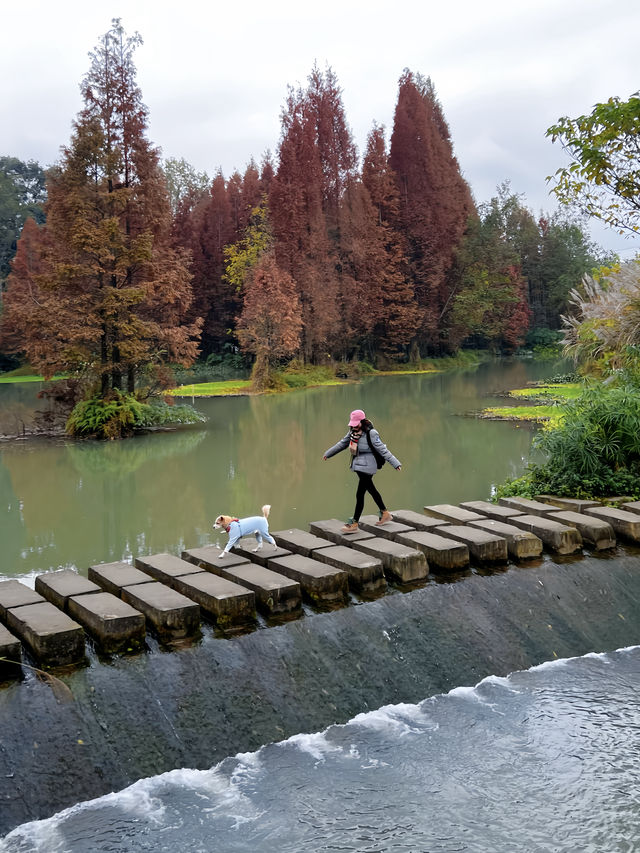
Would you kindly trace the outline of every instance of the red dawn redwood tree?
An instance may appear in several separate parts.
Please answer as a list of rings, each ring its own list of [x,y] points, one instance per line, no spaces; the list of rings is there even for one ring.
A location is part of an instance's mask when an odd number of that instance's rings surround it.
[[[76,120],[70,146],[63,149],[60,165],[49,173],[44,269],[37,282],[41,292],[46,295],[49,310],[40,331],[49,343],[45,352],[31,344],[35,336],[27,323],[15,331],[21,335],[26,356],[47,378],[57,371],[86,372],[99,378],[102,397],[121,387],[125,376],[128,391],[135,389],[136,374],[147,366],[169,361],[190,364],[197,354],[198,319],[189,326],[181,325],[192,299],[187,256],[170,245],[171,214],[168,195],[157,152],[145,137],[147,113],[136,82],[133,55],[141,37],[127,38],[118,18],[91,54],[91,67],[81,86],[85,105]],[[13,301],[11,281],[6,299]]]
[[[184,246],[191,251],[193,259],[193,283],[194,301],[192,316],[201,316],[204,320],[202,340],[203,353],[220,351],[239,309],[240,305],[236,295],[222,281],[224,269],[224,247],[235,241],[237,235],[234,220],[233,211],[223,173],[219,170],[214,178],[209,192],[192,211],[183,227]]]
[[[329,351],[339,328],[339,290],[335,266],[330,257],[330,246],[323,204],[323,170],[317,140],[316,118],[306,95],[302,90],[290,90],[282,117],[282,132],[278,154],[278,168],[271,181],[269,199],[277,262],[279,267],[290,274],[296,283],[301,305],[303,327],[301,337],[300,354],[305,361],[317,360]]]
[[[422,327],[416,342],[432,351],[439,351],[442,345],[441,334],[443,313],[448,302],[447,275],[452,263],[455,251],[463,236],[469,215],[475,210],[470,191],[460,172],[452,147],[449,131],[431,81],[406,70],[400,79],[390,150],[390,164],[395,174],[399,193],[399,208],[394,224],[407,240],[408,260],[418,305],[424,311]]]
[[[290,275],[279,268],[272,251],[266,251],[259,258],[256,264],[248,270],[243,289],[243,308],[237,323],[237,335],[243,349],[256,355],[252,375],[254,389],[259,390],[269,387],[271,366],[279,359],[291,356],[298,350],[302,325],[300,305],[294,281]]]
[[[305,360],[318,360],[330,355],[345,355],[345,342],[352,348],[355,342],[344,340],[349,331],[361,326],[366,306],[357,304],[358,283],[354,283],[352,263],[343,263],[342,237],[346,235],[349,242],[348,252],[353,252],[353,233],[362,231],[362,223],[350,225],[343,219],[356,209],[352,204],[343,204],[348,191],[352,193],[352,201],[359,192],[354,186],[357,176],[357,152],[345,117],[340,90],[334,73],[329,67],[323,74],[315,66],[309,77],[306,90],[290,90],[282,118],[282,128],[277,171],[271,183],[269,198],[278,264],[291,274],[299,288],[303,315],[302,355]]]
[[[204,317],[202,348],[204,353],[220,352],[228,341],[241,307],[240,291],[230,286],[225,277],[225,249],[240,240],[249,223],[252,211],[261,204],[264,182],[255,164],[252,160],[242,176],[236,171],[227,182],[221,171],[217,172],[208,193],[188,209],[179,211],[174,227],[176,242],[190,251],[193,258],[193,279],[194,301],[191,315]]]
[[[373,342],[374,349],[391,358],[401,358],[420,327],[423,312],[418,308],[406,258],[405,241],[391,223],[397,218],[399,209],[399,195],[395,177],[389,165],[383,126],[374,125],[368,137],[362,172],[362,181],[368,192],[375,215],[375,233],[381,245],[382,256],[377,261],[377,283],[380,293],[380,312],[375,327]]]
[[[9,289],[0,319],[0,337],[4,351],[16,353],[31,353],[31,364],[40,364],[47,356],[51,343],[47,334],[50,313],[56,308],[52,293],[39,285],[47,268],[47,233],[45,227],[39,227],[33,218],[28,218],[23,226],[16,253],[10,264]]]

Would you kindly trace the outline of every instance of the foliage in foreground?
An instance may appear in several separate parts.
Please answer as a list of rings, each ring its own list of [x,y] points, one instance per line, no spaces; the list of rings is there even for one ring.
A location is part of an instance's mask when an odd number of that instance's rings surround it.
[[[570,165],[560,168],[548,179],[554,182],[553,191],[561,202],[577,207],[580,212],[599,219],[622,232],[638,233],[640,229],[640,161],[638,145],[638,129],[640,125],[640,92],[635,92],[626,102],[615,96],[604,103],[597,103],[590,114],[575,118],[563,117],[546,132],[554,142],[558,140],[572,161]]]
[[[563,418],[557,426],[541,432],[534,441],[534,445],[547,455],[547,461],[541,464],[531,464],[522,477],[510,480],[497,487],[496,497],[518,495],[531,497],[544,493],[583,498],[597,498],[618,495],[627,495],[636,499],[640,498],[640,395],[636,386],[628,384],[608,389],[600,385],[587,388],[577,399],[561,403]]]
[[[600,281],[585,275],[582,285],[571,292],[572,315],[563,317],[565,352],[592,371],[606,374],[621,370],[637,370],[640,347],[640,261],[635,259],[607,271]]]
[[[76,437],[89,437],[101,439],[116,439],[132,435],[137,430],[157,426],[195,423],[205,421],[204,416],[188,405],[171,406],[161,400],[148,403],[141,402],[133,396],[115,390],[106,398],[96,396],[78,403],[73,409],[66,423],[66,434]]]

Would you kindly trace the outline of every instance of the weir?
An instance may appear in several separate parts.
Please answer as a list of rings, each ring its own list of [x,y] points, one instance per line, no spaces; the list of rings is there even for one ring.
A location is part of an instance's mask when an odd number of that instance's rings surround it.
[[[541,559],[454,576],[459,582],[449,585],[440,574],[405,594],[396,586],[377,599],[325,613],[306,611],[302,619],[224,640],[205,619],[200,643],[162,654],[148,637],[150,653],[112,658],[107,664],[99,661],[89,646],[90,665],[64,675],[75,701],[60,705],[48,686],[29,674],[0,690],[3,726],[0,760],[0,833],[30,819],[44,817],[72,803],[122,788],[137,779],[179,767],[207,768],[225,756],[306,731],[315,731],[386,703],[413,702],[462,684],[474,684],[488,674],[503,675],[554,658],[608,650],[639,642],[640,633],[640,564],[637,546],[625,544],[614,551],[569,557],[558,563],[547,553]],[[156,560],[173,583],[218,577],[176,557],[169,561]],[[12,582],[10,602],[0,594],[0,613],[5,621],[13,608],[40,606],[32,589],[25,593]],[[16,655],[15,642],[2,634],[0,640],[10,645]],[[397,542],[411,534],[399,532]]]
[[[36,577],[35,592],[16,581],[0,582],[0,619],[10,630],[12,626],[40,665],[49,666],[79,663],[85,658],[81,625],[100,651],[109,654],[134,651],[143,646],[147,630],[166,643],[199,636],[201,618],[210,620],[220,632],[232,633],[255,628],[257,610],[271,623],[302,616],[302,598],[319,610],[347,605],[349,591],[369,600],[387,592],[387,581],[401,585],[423,583],[431,570],[444,574],[465,571],[470,565],[487,566],[536,558],[544,547],[562,556],[582,551],[584,543],[596,550],[610,550],[616,546],[616,529],[626,540],[640,541],[640,503],[628,502],[622,508],[544,496],[540,501],[517,497],[503,498],[499,507],[482,501],[424,506],[424,515],[410,510],[397,510],[393,519],[380,525],[373,516],[362,516],[357,531],[345,532],[337,518],[310,523],[310,532],[293,528],[272,533],[277,547],[252,551],[244,541],[230,554],[213,545],[182,551],[182,558],[167,553],[136,558],[136,568],[122,561],[89,567],[88,579],[71,570],[50,572]],[[73,618],[65,620],[43,604],[45,600]],[[509,524],[495,518],[508,518]]]

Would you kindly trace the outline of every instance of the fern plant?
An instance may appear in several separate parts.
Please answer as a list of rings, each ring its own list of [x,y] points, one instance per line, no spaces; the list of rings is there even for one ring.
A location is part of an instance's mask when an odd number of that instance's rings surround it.
[[[204,416],[188,405],[170,406],[163,402],[143,403],[134,396],[114,390],[105,398],[94,396],[77,404],[72,411],[66,423],[66,434],[77,437],[89,437],[112,440],[132,435],[135,430],[147,427],[171,424],[184,424],[200,422],[205,420]]]

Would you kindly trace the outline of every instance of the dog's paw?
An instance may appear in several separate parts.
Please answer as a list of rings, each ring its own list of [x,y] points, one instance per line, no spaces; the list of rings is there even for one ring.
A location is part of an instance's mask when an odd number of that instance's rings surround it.
[[[226,552],[223,551],[222,553],[218,555],[217,559],[219,560],[224,558]]]

